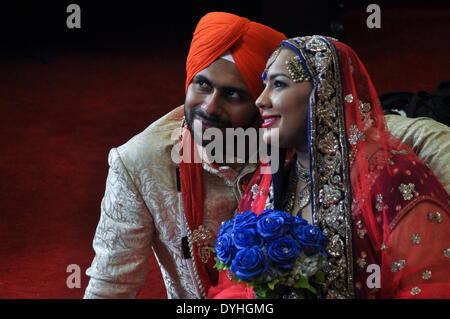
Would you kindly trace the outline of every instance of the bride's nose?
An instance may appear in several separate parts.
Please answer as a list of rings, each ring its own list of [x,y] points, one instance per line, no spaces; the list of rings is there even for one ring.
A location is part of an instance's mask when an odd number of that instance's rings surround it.
[[[266,109],[271,107],[271,102],[266,88],[263,91],[257,99],[255,103],[258,108],[262,109]]]

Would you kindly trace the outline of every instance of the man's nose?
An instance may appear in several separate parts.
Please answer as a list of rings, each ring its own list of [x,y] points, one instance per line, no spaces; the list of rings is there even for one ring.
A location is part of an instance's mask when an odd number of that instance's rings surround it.
[[[223,112],[222,103],[219,90],[214,90],[212,93],[207,96],[204,102],[201,107],[204,112],[210,116],[221,116],[222,112]]]

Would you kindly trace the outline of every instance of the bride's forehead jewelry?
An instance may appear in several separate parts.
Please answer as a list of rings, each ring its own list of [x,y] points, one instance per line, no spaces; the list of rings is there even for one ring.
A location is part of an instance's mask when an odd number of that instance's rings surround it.
[[[299,56],[295,54],[295,56],[285,61],[287,70],[290,75],[293,82],[296,83],[305,81],[309,81],[310,79],[307,72],[303,67],[302,63]]]
[[[293,82],[296,83],[310,80],[308,73],[304,68],[298,55],[295,56],[286,60],[286,67],[289,74]],[[263,80],[267,80],[267,74],[270,67],[271,67],[278,57],[282,48],[281,46],[275,50],[266,63],[266,67],[263,73]]]
[[[266,80],[268,71],[269,69],[275,61],[279,55],[280,53],[281,47],[280,47],[276,49],[269,58],[266,64],[265,71],[264,69],[263,76],[263,80]]]

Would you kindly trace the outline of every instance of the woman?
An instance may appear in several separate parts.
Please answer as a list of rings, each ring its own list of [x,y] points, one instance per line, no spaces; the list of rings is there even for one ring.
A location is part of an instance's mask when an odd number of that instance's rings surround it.
[[[412,151],[388,132],[375,89],[363,65],[351,48],[333,39],[320,36],[294,38],[284,41],[272,55],[263,74],[264,90],[257,101],[263,121],[265,143],[277,142],[282,150],[280,159],[285,168],[271,174],[255,174],[239,206],[241,212],[250,210],[259,213],[267,207],[298,214],[321,229],[328,238],[328,264],[325,270],[327,279],[320,297],[333,298],[450,298],[450,256],[449,213],[450,197],[434,175]],[[221,273],[221,285],[210,290],[209,297],[227,297],[227,291],[233,289],[235,296],[237,287]],[[241,298],[248,292],[243,291]]]

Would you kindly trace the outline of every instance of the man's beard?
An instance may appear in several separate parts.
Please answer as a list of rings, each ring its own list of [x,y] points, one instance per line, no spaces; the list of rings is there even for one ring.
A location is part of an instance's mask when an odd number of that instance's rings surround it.
[[[185,114],[186,123],[190,132],[196,143],[204,147],[209,144],[212,140],[204,140],[203,137],[204,130],[195,130],[193,123],[196,118],[200,120],[205,120],[215,125],[218,129],[222,131],[224,137],[225,135],[225,128],[232,128],[232,123],[217,116],[212,116],[208,115],[199,108],[195,108],[190,110],[189,114],[187,114],[186,109],[184,110]]]
[[[200,109],[194,109],[187,113],[185,109],[185,115],[186,123],[195,143],[205,148],[211,143],[210,148],[213,145],[217,146],[218,144],[223,146],[218,148],[213,147],[210,151],[215,151],[210,155],[213,155],[215,159],[220,161],[217,163],[235,163],[237,159],[238,162],[247,161],[250,155],[251,156],[255,154],[248,154],[249,149],[248,147],[251,143],[246,137],[244,154],[238,154],[241,155],[236,157],[238,152],[236,148],[239,143],[236,136],[231,136],[227,137],[226,130],[228,128],[233,130],[232,124],[229,120],[224,120],[216,116],[209,116]],[[201,120],[203,119],[209,122],[210,127],[215,126],[222,134],[211,139],[205,138],[207,130],[199,129],[194,123],[195,119]],[[259,115],[257,112],[255,116],[247,126],[241,129],[245,130],[248,128],[255,128],[256,130],[256,135],[258,135],[258,130],[256,129],[259,123]],[[231,143],[231,147],[227,147],[227,143]],[[256,143],[258,148],[259,146],[258,141]]]

